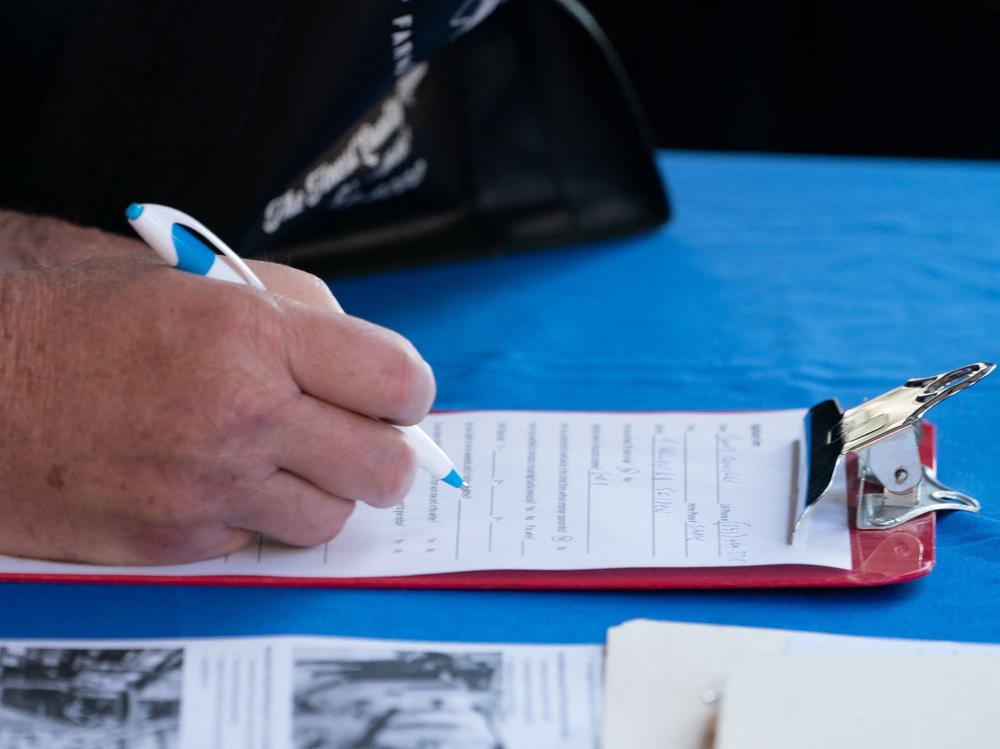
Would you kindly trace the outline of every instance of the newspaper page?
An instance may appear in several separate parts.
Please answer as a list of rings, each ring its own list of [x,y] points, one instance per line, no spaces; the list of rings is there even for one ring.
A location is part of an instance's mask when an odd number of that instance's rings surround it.
[[[123,641],[0,641],[0,749],[205,749],[286,749],[532,749],[596,749],[600,714],[602,650],[599,646],[524,645],[412,642],[326,637],[270,637],[259,638]]]

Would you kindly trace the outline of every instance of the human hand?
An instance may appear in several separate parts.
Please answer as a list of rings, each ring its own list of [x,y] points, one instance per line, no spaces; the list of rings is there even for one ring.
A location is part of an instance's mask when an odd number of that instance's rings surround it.
[[[218,556],[243,546],[258,532],[295,545],[319,544],[338,534],[357,500],[384,507],[400,501],[413,482],[416,458],[398,430],[371,417],[402,424],[415,424],[427,413],[435,394],[432,371],[407,341],[387,330],[341,313],[321,280],[286,267],[255,262],[254,268],[272,293],[189,275],[164,266],[140,243],[115,237],[110,255],[0,276],[0,554],[111,564],[173,564]],[[77,228],[63,224],[63,243],[73,245]]]
[[[75,226],[54,217],[28,214],[0,208],[0,274],[49,267],[97,257],[130,256],[135,254],[139,245],[132,239],[91,228]]]

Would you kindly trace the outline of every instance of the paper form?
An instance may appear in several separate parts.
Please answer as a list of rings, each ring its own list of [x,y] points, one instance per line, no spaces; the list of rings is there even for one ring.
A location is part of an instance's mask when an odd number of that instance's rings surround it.
[[[794,546],[787,543],[791,509],[793,443],[801,437],[804,410],[759,412],[681,412],[647,413],[482,411],[432,414],[422,425],[454,460],[472,488],[464,494],[422,473],[402,505],[384,511],[360,504],[342,534],[325,546],[298,549],[263,541],[220,559],[195,564],[154,568],[105,568],[0,558],[0,572],[25,572],[202,575],[262,575],[308,577],[368,577],[499,569],[563,570],[641,567],[709,567],[807,563],[849,570],[851,561],[846,501],[819,503],[800,529]]]
[[[0,641],[0,745],[7,749],[38,747],[84,749],[113,746],[131,749],[287,749],[357,749],[361,747],[434,747],[438,749],[595,749],[600,720],[602,655],[601,646],[466,644],[321,637],[265,637],[184,640],[52,641]]]

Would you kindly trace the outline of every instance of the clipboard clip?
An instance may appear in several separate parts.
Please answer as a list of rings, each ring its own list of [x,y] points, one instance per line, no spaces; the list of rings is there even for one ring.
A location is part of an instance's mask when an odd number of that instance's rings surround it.
[[[940,510],[979,511],[980,505],[974,498],[946,487],[936,478],[935,470],[922,464],[919,453],[923,417],[932,407],[981,380],[995,369],[994,363],[979,362],[931,377],[910,379],[901,386],[846,411],[833,399],[821,402],[810,408],[804,419],[804,437],[795,446],[793,493],[794,506],[790,542],[807,512],[829,494],[831,486],[845,455],[855,453],[859,461],[858,477],[863,487],[866,483],[880,486],[881,490],[861,494],[857,508],[856,525],[861,530],[890,530],[923,514]]]

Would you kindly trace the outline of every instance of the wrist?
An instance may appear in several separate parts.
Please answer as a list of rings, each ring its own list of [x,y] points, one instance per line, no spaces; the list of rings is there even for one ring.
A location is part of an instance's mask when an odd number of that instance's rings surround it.
[[[9,210],[0,209],[0,274],[13,273],[37,266],[38,262],[33,247],[38,238],[39,230],[38,223],[40,218]]]
[[[111,256],[134,255],[137,251],[145,253],[149,252],[141,242],[92,228],[81,227],[53,217],[35,215],[0,209],[0,274],[54,266],[99,256]]]

